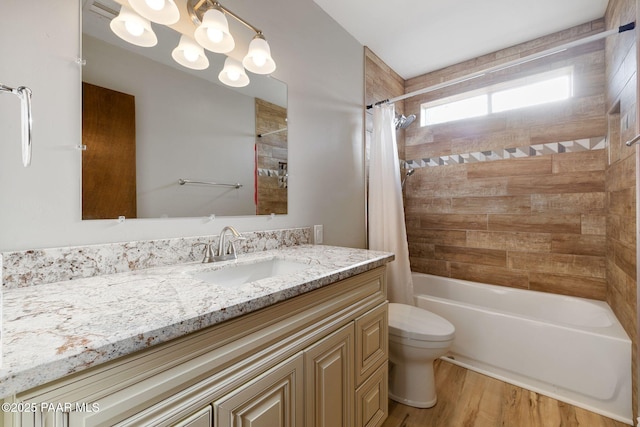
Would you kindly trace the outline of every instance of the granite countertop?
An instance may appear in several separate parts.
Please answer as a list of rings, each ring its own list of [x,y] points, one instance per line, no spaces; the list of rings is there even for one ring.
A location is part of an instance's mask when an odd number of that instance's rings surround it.
[[[24,391],[88,368],[179,337],[262,308],[383,265],[394,259],[391,253],[338,247],[305,245],[239,255],[238,260],[206,264],[190,263],[33,286],[5,291],[3,295],[2,352],[3,358],[0,370],[0,398]],[[236,264],[254,263],[275,258],[309,264],[302,271],[264,279],[233,288],[219,286],[197,279],[194,274]]]

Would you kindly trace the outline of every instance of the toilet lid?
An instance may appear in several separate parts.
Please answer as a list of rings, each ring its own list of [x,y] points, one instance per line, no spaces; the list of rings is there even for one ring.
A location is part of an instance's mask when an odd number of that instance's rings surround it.
[[[435,314],[420,308],[404,304],[389,303],[389,330],[391,335],[412,339],[426,341],[446,341],[454,339],[455,327],[447,320]]]

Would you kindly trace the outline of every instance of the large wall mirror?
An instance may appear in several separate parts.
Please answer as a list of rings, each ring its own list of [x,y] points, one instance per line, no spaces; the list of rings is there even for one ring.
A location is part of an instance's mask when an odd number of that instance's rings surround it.
[[[242,88],[230,88],[217,79],[227,56],[205,51],[211,66],[201,71],[186,69],[172,60],[171,52],[178,44],[181,34],[165,26],[152,24],[159,43],[151,48],[138,47],[121,40],[109,28],[110,21],[120,9],[120,0],[82,0],[82,56],[85,61],[83,76],[83,219],[144,218],[256,215],[287,212],[287,84],[269,76],[249,73],[250,84]],[[239,23],[229,20],[229,28],[236,40],[236,49],[245,52],[253,34]],[[234,0],[233,6],[248,0]]]

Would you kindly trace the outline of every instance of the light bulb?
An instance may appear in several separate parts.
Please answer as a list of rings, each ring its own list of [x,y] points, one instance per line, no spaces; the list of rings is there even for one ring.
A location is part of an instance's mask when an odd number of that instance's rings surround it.
[[[276,66],[270,54],[270,47],[262,34],[258,32],[249,45],[249,49],[247,54],[244,58],[242,62],[245,68],[250,71],[259,74],[270,74],[275,70]]]
[[[156,11],[158,11],[162,10],[165,6],[165,0],[145,0],[146,3],[148,7]]]
[[[128,32],[132,35],[137,37],[143,34],[144,30],[144,28],[141,24],[141,23],[136,20],[127,20],[125,23],[125,27],[127,31]]]
[[[253,56],[253,62],[254,62],[256,66],[261,67],[266,63],[266,57],[265,55],[257,54]]]
[[[237,70],[233,69],[234,70],[229,70],[227,73],[227,77],[232,81],[236,81],[240,78],[240,74]]]
[[[219,43],[223,38],[224,34],[223,33],[220,29],[214,28],[208,28],[206,32],[207,32],[207,37],[212,41],[215,43]]]
[[[155,46],[157,43],[157,38],[151,27],[150,22],[127,7],[122,6],[118,15],[112,19],[109,25],[111,29],[117,36],[126,41],[135,45],[145,47]]]
[[[171,53],[172,58],[179,64],[185,67],[196,70],[204,70],[210,65],[202,47],[196,43],[196,41],[185,35],[181,35],[178,46]]]
[[[140,16],[148,20],[159,24],[170,25],[179,21],[180,17],[180,12],[174,0],[128,0],[130,7]],[[122,0],[118,0],[118,2],[122,2]]]
[[[199,57],[199,53],[197,50],[193,49],[185,49],[183,52],[184,57],[187,61],[191,62],[195,62]]]
[[[221,82],[229,86],[234,87],[242,87],[246,86],[251,82],[245,71],[240,61],[237,60],[231,57],[227,57],[225,61],[223,70],[219,73],[218,77]]]
[[[227,53],[234,49],[235,43],[231,34],[229,33],[228,22],[223,11],[214,7],[207,10],[203,16],[201,24],[195,29],[194,34],[195,39],[201,46],[210,51],[217,53]]]

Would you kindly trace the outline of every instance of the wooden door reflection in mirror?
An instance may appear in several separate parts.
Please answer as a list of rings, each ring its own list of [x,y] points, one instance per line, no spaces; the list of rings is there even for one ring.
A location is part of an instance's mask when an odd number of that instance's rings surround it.
[[[86,147],[82,155],[82,220],[122,217],[136,218],[136,140],[135,117],[135,100],[133,96],[83,82],[83,103],[82,136],[83,143]]]

